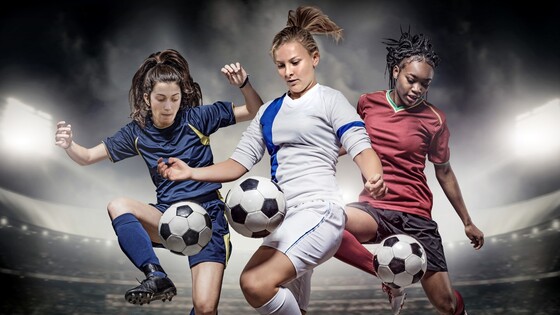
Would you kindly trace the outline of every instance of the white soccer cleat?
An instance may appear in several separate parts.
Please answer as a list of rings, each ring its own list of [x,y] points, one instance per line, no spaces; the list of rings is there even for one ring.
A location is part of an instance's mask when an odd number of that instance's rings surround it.
[[[403,307],[406,296],[406,291],[402,288],[398,289],[392,288],[383,283],[382,286],[382,290],[386,293],[387,293],[389,301],[391,305],[392,314],[396,315],[400,314]]]

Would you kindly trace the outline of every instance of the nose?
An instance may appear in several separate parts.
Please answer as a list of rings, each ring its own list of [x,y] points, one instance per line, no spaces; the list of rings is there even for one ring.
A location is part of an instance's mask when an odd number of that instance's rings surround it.
[[[412,85],[412,89],[413,93],[415,93],[417,95],[422,95],[423,91],[423,88],[421,84],[420,83],[416,83]]]
[[[172,108],[172,103],[171,101],[167,101],[164,103],[164,107],[162,107],[166,110],[171,110]]]
[[[287,78],[289,78],[293,76],[293,69],[291,65],[286,65],[285,67],[285,71],[284,76]]]

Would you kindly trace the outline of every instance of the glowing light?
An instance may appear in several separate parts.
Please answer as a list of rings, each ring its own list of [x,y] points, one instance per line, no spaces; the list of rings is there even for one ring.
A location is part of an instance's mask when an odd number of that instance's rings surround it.
[[[50,154],[54,148],[53,141],[54,143],[52,120],[51,115],[36,109],[14,98],[7,98],[7,103],[0,117],[0,133],[4,147],[10,152],[17,154],[28,153],[33,153],[33,156],[44,156]]]
[[[27,225],[22,225],[21,229],[24,231],[27,231],[28,229]]]
[[[512,239],[515,240],[519,237],[518,236],[517,233],[512,233],[511,236]]]
[[[559,229],[560,227],[560,220],[559,222],[556,218],[555,220],[553,220],[552,224],[552,228],[557,229]]]
[[[8,222],[7,218],[4,217],[0,219],[0,224],[4,226],[8,224]]]
[[[538,234],[539,232],[539,231],[538,227],[533,227],[532,230],[532,234]]]
[[[517,155],[522,157],[539,158],[546,158],[554,156],[554,153],[560,151],[560,141],[556,138],[560,133],[560,127],[558,123],[560,116],[560,99],[555,99],[547,103],[517,117],[514,135],[514,144]]]
[[[48,236],[49,234],[50,233],[46,230],[43,230],[42,233],[43,236]]]

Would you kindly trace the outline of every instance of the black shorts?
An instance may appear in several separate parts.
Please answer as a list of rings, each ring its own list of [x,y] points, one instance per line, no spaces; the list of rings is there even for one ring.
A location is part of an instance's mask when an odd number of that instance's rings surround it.
[[[370,214],[378,224],[378,229],[375,239],[370,240],[374,243],[379,243],[388,236],[396,234],[406,234],[414,237],[422,244],[427,254],[427,270],[437,272],[448,272],[441,236],[438,231],[438,226],[435,221],[421,216],[398,211],[375,208],[368,203],[364,202],[347,203],[347,206],[362,210]]]

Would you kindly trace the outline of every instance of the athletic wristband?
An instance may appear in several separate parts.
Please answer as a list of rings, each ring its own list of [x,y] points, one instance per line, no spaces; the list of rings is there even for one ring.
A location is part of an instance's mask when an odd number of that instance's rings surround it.
[[[244,86],[248,83],[249,79],[249,75],[247,75],[246,79],[244,81],[241,86],[239,86],[240,89],[244,87],[246,87]]]

